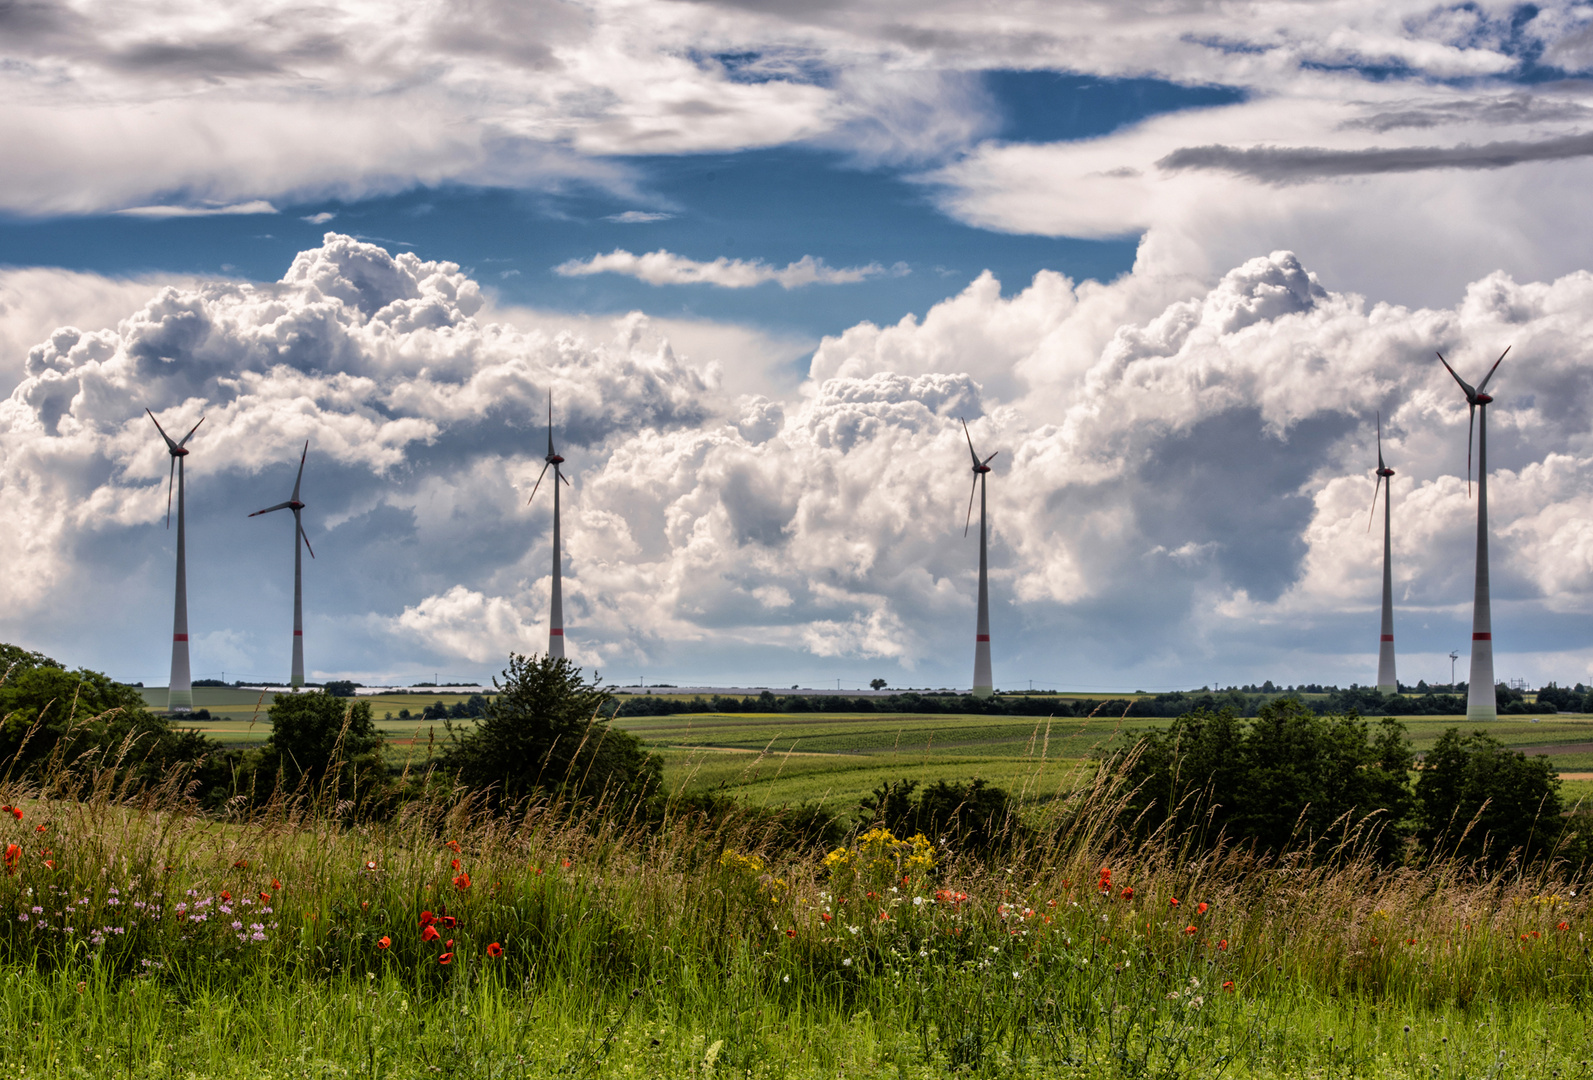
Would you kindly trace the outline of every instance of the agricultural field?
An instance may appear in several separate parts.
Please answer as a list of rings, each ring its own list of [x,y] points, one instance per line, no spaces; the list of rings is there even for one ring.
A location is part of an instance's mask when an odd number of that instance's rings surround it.
[[[641,738],[664,761],[666,786],[675,793],[732,788],[759,806],[811,804],[845,812],[881,784],[906,778],[925,783],[981,779],[1010,791],[1028,806],[1049,801],[1079,783],[1094,753],[1131,732],[1168,724],[1170,720],[1111,716],[1049,720],[1026,717],[852,713],[776,714],[752,713],[690,713],[663,717],[621,717],[616,724]],[[1593,796],[1593,715],[1503,716],[1487,730],[1515,749],[1549,756],[1560,771],[1568,804]],[[367,695],[377,727],[389,738],[389,761],[396,766],[422,767],[446,738],[443,722],[397,718],[405,708],[417,716],[427,705],[464,703],[469,694],[431,692]],[[180,721],[230,746],[260,743],[268,737],[271,693],[202,686],[194,690],[196,707],[209,708],[212,720]],[[1448,727],[1468,729],[1463,716],[1402,718],[1418,753],[1425,752]],[[165,703],[165,688],[147,688],[144,698],[157,708]]]

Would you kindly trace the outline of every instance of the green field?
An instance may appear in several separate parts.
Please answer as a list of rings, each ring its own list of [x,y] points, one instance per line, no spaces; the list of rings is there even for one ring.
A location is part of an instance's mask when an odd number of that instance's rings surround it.
[[[1095,751],[1134,731],[1169,724],[1163,719],[1104,717],[1049,720],[1024,717],[929,714],[821,713],[809,714],[697,713],[660,717],[624,717],[617,724],[644,740],[664,761],[666,785],[674,792],[734,788],[755,804],[773,806],[812,803],[845,812],[882,783],[909,777],[922,783],[984,779],[1034,806],[1074,787]],[[1593,715],[1563,714],[1540,717],[1502,717],[1487,729],[1510,747],[1549,756],[1561,773],[1567,802],[1593,797]],[[404,708],[416,714],[435,701],[452,706],[470,695],[441,692],[362,696],[390,743],[389,760],[397,767],[421,767],[446,739],[443,722],[396,718]],[[211,721],[179,721],[231,746],[261,743],[269,736],[272,693],[200,686],[194,690],[196,706],[211,710]],[[1417,752],[1425,751],[1447,727],[1467,727],[1463,716],[1403,718]],[[165,688],[147,688],[144,697],[154,708],[165,705]]]

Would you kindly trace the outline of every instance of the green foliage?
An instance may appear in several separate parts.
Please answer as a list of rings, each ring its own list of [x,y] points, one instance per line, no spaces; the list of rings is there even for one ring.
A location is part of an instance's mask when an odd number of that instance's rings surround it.
[[[982,778],[963,783],[940,780],[919,790],[916,781],[904,779],[885,783],[859,802],[870,824],[904,837],[921,833],[933,839],[949,841],[959,852],[998,853],[1029,837],[1030,831],[1019,818],[1017,805],[1003,789],[989,785]]]
[[[294,790],[303,785],[313,789],[330,779],[337,791],[344,792],[385,772],[381,754],[383,738],[374,726],[369,702],[347,701],[323,690],[293,694],[275,694],[269,714],[273,730],[261,757],[261,769],[283,789]]]
[[[186,765],[200,799],[211,803],[224,798],[230,758],[224,750],[197,731],[177,729],[167,718],[149,713],[138,690],[115,682],[104,674],[84,669],[69,671],[50,658],[9,645],[0,645],[0,666],[11,668],[0,688],[0,761],[6,761],[13,774],[34,775],[54,760],[78,769],[111,766],[119,779],[158,780],[174,767]]]
[[[441,766],[468,789],[486,792],[495,803],[510,802],[545,792],[577,800],[601,797],[626,801],[650,794],[657,786],[662,768],[633,735],[613,727],[599,714],[611,696],[583,676],[580,669],[564,658],[511,656],[501,684],[494,680],[498,693],[473,731],[462,732],[449,723],[450,744],[442,755]]]
[[[344,680],[335,680],[324,683],[324,689],[326,693],[339,698],[354,698],[357,685],[355,682]]]
[[[1134,792],[1119,820],[1129,833],[1143,838],[1164,825],[1207,846],[1225,840],[1253,844],[1259,851],[1272,852],[1316,843],[1368,818],[1375,850],[1385,860],[1396,855],[1412,805],[1407,777],[1414,758],[1402,724],[1387,718],[1375,729],[1356,716],[1319,716],[1292,699],[1281,699],[1264,706],[1253,721],[1242,720],[1228,710],[1203,710],[1178,718],[1169,728],[1141,735],[1135,745],[1108,755],[1108,766],[1123,770]]]
[[[1528,758],[1524,753],[1507,749],[1498,739],[1480,730],[1462,738],[1458,728],[1449,728],[1427,754],[1416,787],[1422,840],[1467,858],[1498,862],[1515,850],[1534,857],[1551,849],[1562,832],[1560,780],[1552,764],[1543,756]]]

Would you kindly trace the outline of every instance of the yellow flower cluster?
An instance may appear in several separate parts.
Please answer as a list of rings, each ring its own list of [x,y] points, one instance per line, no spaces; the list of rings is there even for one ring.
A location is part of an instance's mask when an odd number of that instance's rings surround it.
[[[763,859],[757,855],[744,855],[731,850],[726,850],[722,855],[720,861],[721,867],[727,869],[753,875],[762,874],[765,865]]]
[[[897,838],[889,829],[874,828],[859,836],[855,848],[838,847],[824,857],[823,864],[833,877],[853,869],[865,874],[889,871],[895,874],[906,872],[925,872],[934,868],[937,861],[934,845],[921,832],[905,840]]]

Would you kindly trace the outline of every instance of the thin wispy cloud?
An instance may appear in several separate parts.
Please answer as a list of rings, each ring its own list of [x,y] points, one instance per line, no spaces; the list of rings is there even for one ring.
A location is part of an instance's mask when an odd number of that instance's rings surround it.
[[[217,216],[275,214],[280,212],[267,200],[253,200],[245,202],[227,205],[210,206],[156,205],[127,208],[115,211],[118,215],[155,219],[212,217]]]
[[[323,211],[314,214],[302,217],[304,221],[314,225],[319,225],[324,224],[336,218],[337,214],[331,211]]]
[[[619,224],[643,224],[672,219],[675,215],[669,213],[634,210],[629,210],[621,213],[606,216],[604,220]]]
[[[780,267],[758,260],[731,259],[722,256],[709,262],[694,260],[662,249],[638,255],[622,248],[584,260],[571,260],[554,267],[556,273],[568,277],[611,273],[634,277],[653,286],[703,284],[736,289],[775,283],[786,289],[817,285],[838,285],[851,284],[889,274],[901,275],[910,271],[901,263],[889,269],[876,262],[856,267],[831,267],[819,258],[809,255]]]
[[[1499,141],[1474,146],[1347,149],[1264,147],[1241,148],[1223,145],[1181,148],[1156,162],[1162,170],[1218,170],[1270,183],[1297,183],[1329,178],[1413,172],[1440,169],[1499,169],[1530,162],[1554,161],[1593,156],[1593,132],[1533,141]]]

